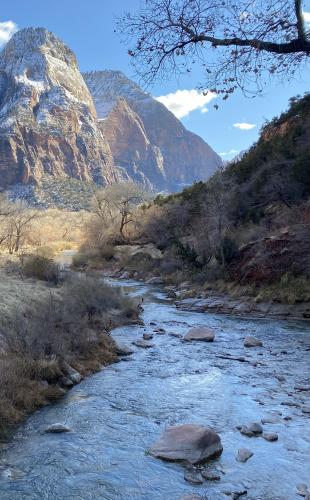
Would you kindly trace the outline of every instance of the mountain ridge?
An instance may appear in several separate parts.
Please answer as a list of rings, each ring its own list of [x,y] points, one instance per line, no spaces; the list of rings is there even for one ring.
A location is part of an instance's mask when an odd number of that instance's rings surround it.
[[[182,123],[166,108],[120,71],[106,70],[81,74],[75,54],[55,35],[44,28],[26,28],[15,33],[0,53],[0,187],[5,188],[17,184],[39,184],[44,176],[71,178],[103,185],[122,180],[135,180],[156,191],[174,191],[197,180],[207,179],[221,163],[220,157],[201,138],[186,130]]]

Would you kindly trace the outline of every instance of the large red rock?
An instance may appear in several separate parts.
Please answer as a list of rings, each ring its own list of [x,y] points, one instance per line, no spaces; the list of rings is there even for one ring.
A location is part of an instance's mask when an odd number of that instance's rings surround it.
[[[190,329],[184,337],[184,340],[189,341],[195,341],[212,342],[214,341],[215,335],[214,331],[207,327],[195,327]]]

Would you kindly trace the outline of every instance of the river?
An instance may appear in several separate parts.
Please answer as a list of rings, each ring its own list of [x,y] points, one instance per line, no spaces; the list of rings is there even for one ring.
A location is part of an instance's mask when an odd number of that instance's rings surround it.
[[[0,500],[63,500],[127,499],[138,500],[169,500],[180,499],[187,494],[206,495],[209,500],[229,499],[228,493],[247,489],[247,499],[276,500],[296,500],[296,486],[300,483],[310,483],[309,453],[310,440],[307,398],[310,392],[294,389],[300,386],[309,386],[310,325],[306,322],[294,323],[270,319],[260,320],[178,310],[160,289],[132,281],[121,282],[127,293],[143,298],[144,309],[143,318],[145,325],[122,327],[113,331],[113,337],[118,341],[126,344],[157,328],[164,328],[165,334],[154,333],[152,349],[136,349],[133,355],[84,380],[57,403],[39,410],[20,426],[12,440],[1,454]],[[193,486],[183,479],[184,470],[180,464],[162,462],[145,453],[167,426],[181,423],[197,423],[211,426],[220,434],[224,449],[223,455],[209,466],[220,471],[221,480],[217,482],[206,482],[201,486]],[[273,423],[264,424],[264,430],[279,433],[278,442],[268,442],[261,437],[251,438],[241,435],[235,426],[262,420],[269,417]],[[212,343],[185,343],[176,334],[184,334],[193,325],[208,325],[216,331],[216,340]],[[63,422],[73,431],[65,434],[45,434],[44,429],[54,422]],[[265,347],[245,350],[243,340],[248,333],[262,339]],[[235,461],[237,450],[243,447],[248,448],[255,453],[245,464]],[[249,363],[222,359],[220,355],[245,356]]]

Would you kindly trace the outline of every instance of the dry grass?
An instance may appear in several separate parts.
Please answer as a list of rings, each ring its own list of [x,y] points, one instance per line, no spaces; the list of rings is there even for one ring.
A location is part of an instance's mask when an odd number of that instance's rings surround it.
[[[11,427],[31,412],[64,394],[61,381],[65,371],[64,360],[85,375],[98,370],[103,366],[116,360],[115,345],[107,332],[114,326],[137,319],[138,313],[135,304],[122,294],[120,289],[110,287],[94,277],[74,276],[60,286],[51,288],[45,283],[30,279],[26,279],[19,275],[10,275],[3,268],[0,272],[0,411],[0,438],[6,438]]]

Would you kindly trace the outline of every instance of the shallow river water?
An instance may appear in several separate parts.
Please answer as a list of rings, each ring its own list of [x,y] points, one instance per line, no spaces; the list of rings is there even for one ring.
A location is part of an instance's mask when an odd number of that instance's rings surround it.
[[[1,454],[0,483],[0,499],[69,500],[117,499],[174,500],[192,493],[206,497],[210,500],[229,499],[228,493],[247,490],[247,495],[240,498],[268,500],[287,500],[299,498],[295,487],[301,483],[310,483],[310,471],[309,392],[295,389],[300,386],[309,387],[310,343],[310,323],[291,323],[282,321],[245,319],[207,313],[182,312],[158,289],[129,281],[121,283],[129,294],[144,297],[144,326],[126,326],[113,331],[113,337],[126,345],[159,327],[165,329],[165,334],[154,334],[153,349],[137,349],[131,357],[111,366],[88,378],[69,392],[62,400],[35,413],[18,430],[12,441]],[[184,481],[184,470],[180,464],[162,462],[145,453],[168,425],[195,423],[211,426],[220,434],[224,449],[222,456],[210,464],[210,469],[220,471],[220,482],[206,482],[201,486],[194,486]],[[262,420],[267,417],[274,421],[263,426],[265,431],[279,433],[278,442],[267,442],[261,437],[249,438],[240,434],[236,426]],[[205,325],[215,329],[216,337],[214,343],[185,343],[173,334],[183,334],[193,325]],[[55,421],[67,424],[74,432],[63,434],[45,434],[44,429]],[[246,349],[242,345],[246,334],[252,334],[263,340],[264,348]],[[248,448],[255,453],[245,464],[235,461],[237,450],[243,447]],[[222,359],[222,355],[245,356],[249,363]]]

